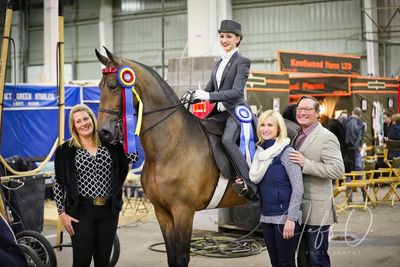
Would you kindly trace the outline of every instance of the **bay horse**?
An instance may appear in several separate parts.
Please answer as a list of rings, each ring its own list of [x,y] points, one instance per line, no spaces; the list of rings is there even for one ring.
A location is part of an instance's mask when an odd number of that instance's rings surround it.
[[[190,113],[181,103],[179,99],[172,89],[160,76],[156,71],[141,63],[117,57],[106,49],[107,57],[103,56],[96,49],[96,55],[100,62],[108,68],[118,68],[124,65],[131,67],[135,71],[136,77],[135,89],[143,102],[143,119],[140,137],[145,155],[145,160],[141,176],[141,181],[145,194],[154,206],[156,216],[164,238],[169,267],[186,267],[189,263],[193,220],[195,212],[206,208],[210,201],[216,187],[220,173],[215,162],[212,151],[199,119]],[[118,124],[121,114],[121,90],[115,73],[104,73],[99,85],[101,91],[98,121],[99,133],[109,141],[115,141],[118,137],[119,128]],[[231,189],[232,180],[230,180],[226,191],[217,208],[244,204],[246,201]]]

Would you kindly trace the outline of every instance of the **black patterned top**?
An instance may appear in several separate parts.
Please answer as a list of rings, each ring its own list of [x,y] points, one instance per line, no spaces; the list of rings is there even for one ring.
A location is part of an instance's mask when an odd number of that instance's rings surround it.
[[[78,195],[89,198],[104,197],[110,197],[112,189],[112,182],[111,178],[112,162],[110,155],[106,147],[100,145],[95,156],[91,154],[85,149],[77,149],[75,157],[75,165],[77,173],[77,187]],[[64,201],[65,193],[63,187],[55,180],[54,187],[54,196],[57,208],[59,214],[65,210]],[[130,162],[135,162],[138,158],[138,153],[126,154]]]

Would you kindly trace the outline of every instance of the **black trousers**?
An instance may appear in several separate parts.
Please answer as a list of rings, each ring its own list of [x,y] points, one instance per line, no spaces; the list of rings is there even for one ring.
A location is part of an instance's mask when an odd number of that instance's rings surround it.
[[[331,267],[330,258],[328,253],[329,239],[329,225],[321,226],[309,225],[301,226],[302,231],[302,235],[299,248],[297,262],[299,267]]]
[[[272,267],[296,267],[295,261],[295,255],[299,240],[299,225],[297,222],[295,225],[294,237],[290,239],[283,239],[283,224],[276,224],[262,223],[261,226],[263,231],[263,235],[267,248],[271,263]]]
[[[89,204],[79,204],[78,211],[78,223],[73,223],[73,227],[75,232],[75,235],[71,237],[72,241],[73,255],[73,267],[89,267],[93,257],[94,265],[96,267],[107,267],[109,262],[112,248],[118,224],[118,216],[113,217],[111,211],[111,205],[109,201],[106,205],[100,206],[96,206]]]

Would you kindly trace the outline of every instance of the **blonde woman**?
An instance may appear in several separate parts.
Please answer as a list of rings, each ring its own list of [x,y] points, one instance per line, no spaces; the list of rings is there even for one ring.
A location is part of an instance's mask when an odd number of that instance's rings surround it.
[[[126,155],[121,143],[111,144],[101,141],[97,133],[97,122],[94,114],[88,106],[79,103],[71,109],[69,120],[69,128],[72,137],[56,149],[55,160],[55,184],[54,188],[56,204],[61,222],[71,237],[73,250],[73,267],[88,267],[93,259],[95,267],[108,267],[113,242],[117,229],[119,213],[122,206],[122,186],[128,172],[129,163],[137,160],[137,153]]]
[[[301,206],[303,191],[303,183],[300,165],[294,163],[289,160],[288,154],[295,150],[289,145],[291,141],[287,137],[287,129],[281,114],[276,111],[268,110],[261,114],[258,120],[257,133],[259,142],[257,148],[253,161],[250,168],[250,180],[258,186],[258,191],[260,195],[261,209],[261,215],[260,219],[264,238],[272,266],[295,266],[295,254],[299,238],[298,234],[302,216],[301,210]]]

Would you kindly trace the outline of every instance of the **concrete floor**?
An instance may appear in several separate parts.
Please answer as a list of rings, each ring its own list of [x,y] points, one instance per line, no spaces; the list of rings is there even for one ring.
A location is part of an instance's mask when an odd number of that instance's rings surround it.
[[[396,202],[393,208],[386,204],[379,204],[375,209],[371,207],[368,211],[356,210],[348,210],[344,213],[339,214],[339,223],[332,227],[332,239],[329,252],[331,256],[332,266],[370,267],[400,267],[400,203]],[[138,214],[136,221],[120,227],[118,233],[121,244],[121,253],[117,266],[124,267],[138,266],[143,267],[167,266],[166,254],[149,250],[150,245],[163,241],[161,233],[153,212],[146,215]],[[191,256],[190,267],[232,267],[239,266],[253,267],[270,266],[267,250],[257,255],[248,257],[223,259],[200,256]],[[71,266],[72,248],[65,248],[60,252],[56,252],[59,267]],[[45,226],[43,234],[47,236],[51,243],[55,243],[55,226]],[[354,242],[337,241],[346,236],[355,238]],[[355,201],[360,200],[360,192],[353,197]]]

